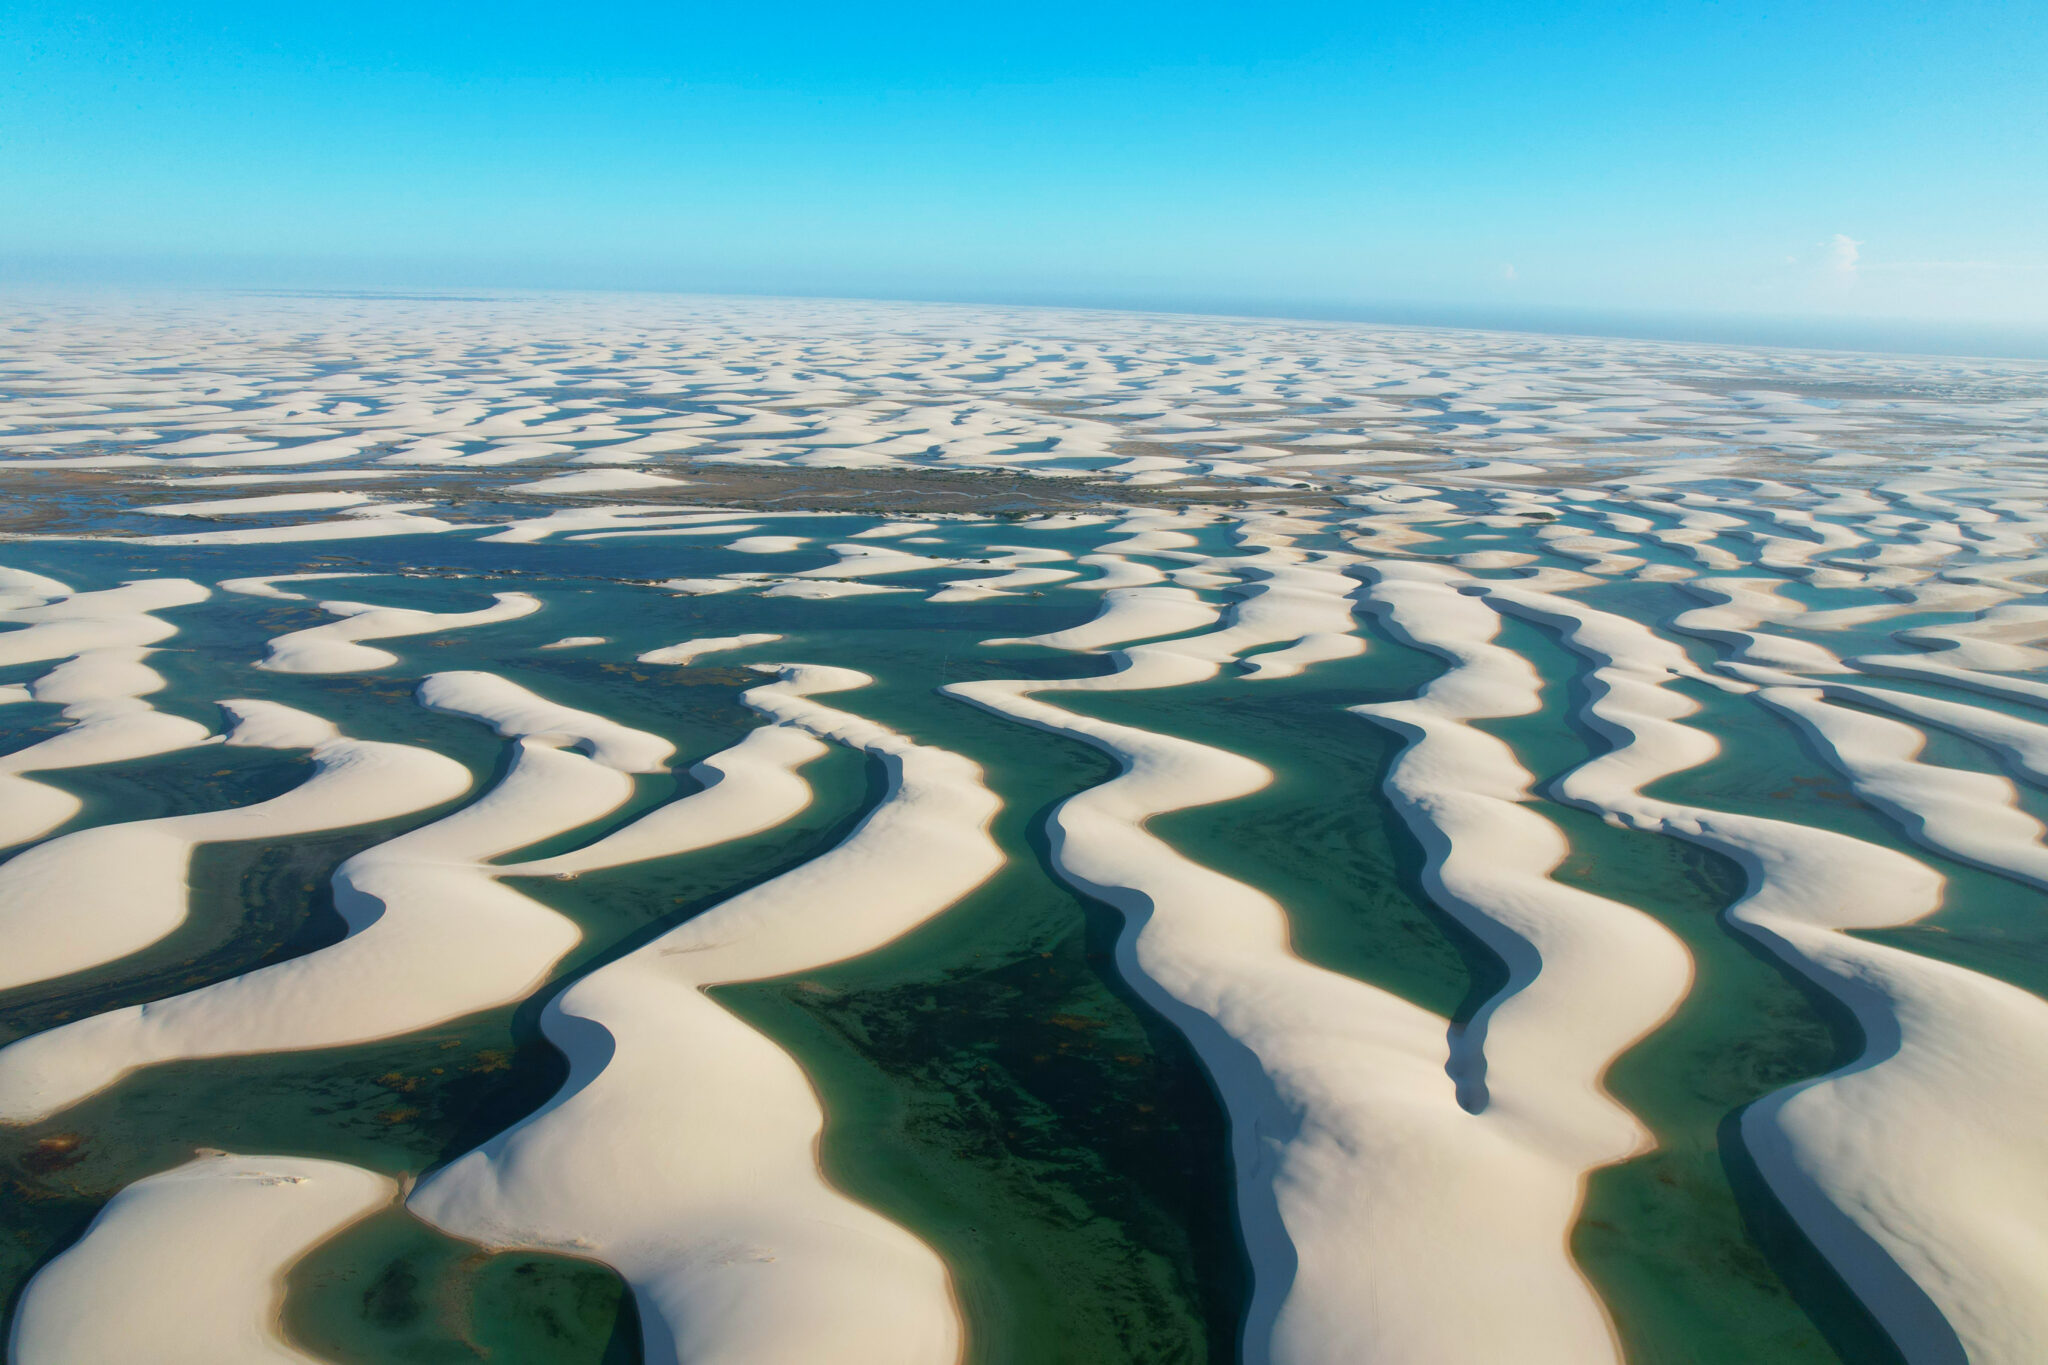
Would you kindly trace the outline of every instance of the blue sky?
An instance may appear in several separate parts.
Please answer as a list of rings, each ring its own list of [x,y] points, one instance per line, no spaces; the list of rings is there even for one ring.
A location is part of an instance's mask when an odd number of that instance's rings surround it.
[[[1012,9],[968,5],[108,4],[82,8],[19,0],[0,11],[0,278],[434,287],[596,286],[1500,315],[1530,310],[1922,319],[1965,329],[2048,329],[2048,28],[2038,5],[1040,4]]]

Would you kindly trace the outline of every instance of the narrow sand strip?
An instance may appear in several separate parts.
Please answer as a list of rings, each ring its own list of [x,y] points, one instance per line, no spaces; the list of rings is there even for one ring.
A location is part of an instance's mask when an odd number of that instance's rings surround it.
[[[660,664],[687,665],[706,654],[731,651],[779,641],[783,638],[779,633],[746,633],[734,636],[699,638],[652,650],[635,656],[638,662]]]
[[[1426,851],[1425,885],[1433,898],[1502,958],[1511,979],[1453,1041],[1452,1064],[1469,1108],[1491,1107],[1512,1100],[1532,1115],[1551,1114],[1555,1124],[1570,1107],[1558,1084],[1592,1091],[1611,1060],[1674,1010],[1690,986],[1692,965],[1681,942],[1649,915],[1549,880],[1571,851],[1565,837],[1530,804],[1532,778],[1506,743],[1472,726],[1471,721],[1525,715],[1538,710],[1540,678],[1526,660],[1495,642],[1499,616],[1485,602],[1456,590],[1468,580],[1457,570],[1414,562],[1369,564],[1371,601],[1393,633],[1452,664],[1414,699],[1351,708],[1410,738],[1386,778],[1386,792]],[[1649,1140],[1638,1125],[1606,1096],[1576,1116],[1578,1150],[1591,1156],[1579,1168],[1620,1159]],[[1532,1085],[1519,1099],[1502,1087]]]
[[[2009,771],[2036,786],[2048,786],[2048,726],[1962,702],[1835,680],[1781,675],[1771,680],[1815,689],[1832,698],[1845,698],[1867,706],[1891,711],[1921,725],[1944,729],[1993,751]],[[1739,675],[1763,682],[1762,672],[1737,665],[1723,665]]]
[[[257,667],[278,673],[323,674],[357,672],[397,665],[397,655],[360,643],[365,640],[398,638],[485,625],[521,617],[541,609],[541,601],[527,592],[494,593],[494,606],[468,612],[432,612],[343,601],[321,601],[320,609],[343,619],[276,637],[269,642],[267,656]]]
[[[1447,1021],[1360,980],[1315,967],[1292,953],[1285,910],[1261,892],[1194,864],[1144,829],[1152,815],[1246,795],[1270,780],[1263,766],[1216,748],[1075,715],[1038,699],[1039,692],[1131,689],[1203,680],[1243,649],[1327,618],[1325,608],[1282,597],[1209,636],[1125,650],[1122,673],[1070,682],[993,681],[950,684],[944,691],[1002,715],[1086,741],[1119,758],[1123,775],[1061,803],[1049,825],[1061,874],[1125,912],[1118,962],[1140,991],[1190,1036],[1231,1114],[1240,1219],[1256,1278],[1243,1349],[1251,1362],[1350,1362],[1363,1359],[1588,1361],[1616,1356],[1605,1315],[1564,1251],[1585,1167],[1635,1151],[1644,1134],[1597,1086],[1599,1071],[1682,996],[1690,971],[1677,941],[1634,911],[1544,880],[1566,850],[1554,827],[1522,828],[1512,794],[1476,813],[1490,858],[1514,851],[1508,872],[1472,868],[1465,891],[1542,936],[1544,973],[1536,990],[1534,950],[1514,936],[1523,989],[1493,1010],[1486,1091],[1453,1083]],[[1483,753],[1412,704],[1403,721],[1430,729],[1460,752],[1436,766],[1434,746],[1415,769],[1440,773],[1446,792],[1527,783],[1511,755]]]
[[[82,1365],[87,1362],[163,1365],[311,1365],[319,1359],[288,1343],[279,1327],[287,1271],[310,1249],[394,1199],[398,1188],[387,1178],[333,1160],[211,1154],[128,1185],[103,1208],[79,1241],[36,1273],[21,1297],[10,1340],[9,1359],[16,1365]]]
[[[1757,699],[1795,720],[1827,760],[1848,779],[1856,794],[1896,821],[1910,838],[1934,851],[2048,890],[2048,848],[2042,845],[2044,826],[2018,807],[2015,787],[2003,777],[1924,762],[1918,757],[1926,738],[1912,725],[1829,704],[1818,690],[1795,687],[1766,687]]]
[[[0,610],[0,622],[23,625],[24,629],[0,632],[0,667],[69,658],[90,650],[155,644],[176,634],[176,626],[158,619],[153,613],[202,601],[210,596],[210,590],[188,579],[145,579],[111,589],[75,593],[50,601]]]
[[[277,586],[286,583],[312,582],[370,576],[367,572],[349,572],[334,571],[296,573],[220,580],[216,586],[228,593],[280,600],[304,601],[307,595]]]
[[[368,514],[286,526],[244,528],[218,531],[112,538],[128,544],[150,546],[214,546],[262,544],[290,544],[438,533],[479,528],[474,525],[449,522],[430,516],[412,515],[393,505],[386,512],[364,509]],[[412,508],[422,504],[404,504]]]
[[[418,700],[427,707],[485,722],[507,738],[526,738],[552,745],[576,747],[598,764],[622,772],[665,772],[675,746],[655,735],[618,723],[603,716],[546,700],[513,681],[482,671],[447,671],[428,675],[418,688]]]
[[[1494,591],[1502,608],[1559,624],[1566,644],[1596,664],[1585,720],[1618,749],[1646,755],[1627,767],[1596,759],[1557,781],[1559,797],[1637,828],[1688,839],[1738,860],[1749,875],[1749,893],[1726,913],[1733,924],[1851,1009],[1868,1040],[1864,1055],[1837,1072],[1775,1092],[1743,1111],[1743,1138],[1772,1189],[1910,1360],[2030,1362],[2048,1335],[2048,1257],[2042,1256],[2040,1228],[2048,1225],[2048,1162],[2041,1161],[2037,1121],[2014,1097],[2048,1090],[2048,1002],[1989,977],[1838,932],[1911,923],[1939,907],[1943,879],[1908,855],[1823,829],[1709,810],[1646,796],[1638,788],[1691,755],[1711,756],[1711,737],[1679,722],[1695,705],[1664,686],[1683,653],[1639,623],[1565,599]]]
[[[177,628],[152,613],[205,600],[211,595],[206,587],[186,579],[138,580],[111,590],[75,592],[56,579],[0,568],[0,623],[16,623],[24,628],[0,633],[0,667],[68,659],[28,687],[32,699],[61,705],[72,729],[0,758],[0,848],[40,837],[77,814],[81,804],[70,794],[20,776],[25,773],[132,760],[170,752],[206,740],[209,731],[195,722],[159,713],[140,698],[164,688],[164,679],[143,663],[147,646],[175,635]]]
[[[808,700],[808,694],[865,685],[867,676],[838,668],[788,667],[781,682],[749,691],[744,701],[778,721],[721,758],[727,778],[686,800],[698,825],[659,812],[579,854],[520,869],[594,867],[675,850],[667,828],[701,843],[708,830],[745,832],[797,796],[793,767],[818,753],[817,737],[868,750],[889,769],[889,793],[845,842],[811,862],[723,903],[577,982],[546,1007],[542,1028],[570,1059],[571,1077],[548,1107],[426,1180],[409,1201],[417,1213],[451,1232],[491,1245],[566,1249],[611,1263],[634,1287],[650,1362],[710,1360],[760,1365],[815,1359],[882,1365],[950,1365],[961,1353],[959,1320],[944,1264],[913,1236],[831,1188],[816,1165],[824,1116],[805,1076],[792,1058],[714,1003],[703,987],[790,974],[876,949],[935,915],[985,881],[1004,859],[986,830],[999,805],[972,762]]]
[[[1942,654],[1860,655],[1842,661],[1850,667],[1863,672],[1943,684],[2007,700],[2048,708],[2048,683],[2025,677],[2009,677],[1941,662]]]
[[[826,745],[803,732],[772,724],[749,732],[739,743],[704,760],[690,770],[703,789],[663,805],[597,841],[552,858],[498,865],[499,875],[568,876],[653,858],[671,856],[754,834],[779,824],[808,807],[812,796],[808,784],[795,774],[799,768],[826,753]]]
[[[1352,561],[1349,556],[1314,555],[1293,549],[1274,535],[1253,555],[1201,561],[1210,568],[1248,569],[1258,576],[1229,607],[1228,622],[1221,628],[1117,651],[1122,668],[1108,678],[1069,684],[1118,690],[1200,681],[1215,676],[1227,664],[1238,663],[1249,676],[1288,676],[1313,662],[1363,652],[1364,642],[1356,637],[1350,597],[1358,585],[1342,571]],[[1068,629],[1032,637],[992,639],[983,644],[1032,644],[1072,650],[1098,650],[1122,642],[1199,629],[1218,620],[1219,610],[1184,588],[1155,585],[1111,590],[1104,595],[1104,608],[1093,620]],[[1242,660],[1246,654],[1274,645],[1286,646],[1254,660]]]
[[[48,1115],[111,1084],[137,1067],[178,1059],[336,1046],[406,1033],[521,997],[534,989],[581,935],[568,918],[498,882],[486,860],[599,819],[631,798],[631,771],[601,761],[641,759],[666,741],[540,699],[517,685],[487,674],[436,674],[421,684],[500,716],[500,729],[514,728],[519,714],[534,719],[543,735],[522,734],[505,777],[484,797],[440,820],[359,853],[342,864],[333,877],[335,903],[350,935],[329,947],[179,996],[70,1023],[0,1048],[0,1119],[20,1123]],[[561,730],[566,717],[595,734],[598,759],[551,745],[589,738]],[[411,784],[382,782],[379,789],[414,799]]]
[[[1097,616],[1083,624],[1035,636],[991,639],[982,642],[986,646],[1031,645],[1075,651],[1096,650],[1133,641],[1213,627],[1222,611],[1187,588],[1159,585],[1112,588],[1105,592]]]
[[[345,738],[320,719],[293,712],[302,721],[286,733],[276,715],[289,710],[269,703],[225,702],[222,709],[243,720],[230,733],[227,743],[312,750],[314,774],[290,792],[251,806],[86,828],[30,848],[0,867],[0,988],[18,986],[111,962],[156,942],[185,922],[188,906],[187,869],[194,846],[209,842],[283,838],[391,818],[449,800],[467,790],[471,779],[460,764],[423,748]]]
[[[0,757],[0,848],[39,838],[78,814],[82,802],[68,792],[29,779],[21,774],[129,761],[173,752],[206,741],[211,733],[198,722],[157,711],[142,698],[166,687],[164,678],[144,662],[148,649],[116,647],[84,651],[26,687],[27,699],[60,706],[71,728]]]

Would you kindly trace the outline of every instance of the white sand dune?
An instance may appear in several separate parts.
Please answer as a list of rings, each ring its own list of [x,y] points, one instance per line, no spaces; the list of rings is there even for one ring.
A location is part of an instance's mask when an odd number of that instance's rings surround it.
[[[733,535],[757,529],[758,524],[738,521],[723,521],[698,525],[656,525],[651,522],[632,528],[577,532],[566,537],[570,541],[589,542],[631,538],[640,539],[658,539],[672,537],[709,537]],[[747,537],[729,544],[724,548],[741,549],[752,541],[794,539],[778,537]],[[781,548],[756,552],[781,553]]]
[[[917,572],[958,566],[957,559],[917,555],[889,545],[843,543],[829,546],[836,557],[833,563],[800,572],[793,577],[844,580]]]
[[[1222,612],[1189,589],[1162,585],[1112,588],[1105,592],[1097,616],[1081,625],[1030,637],[989,639],[983,645],[1032,645],[1075,651],[1098,650],[1132,641],[1182,633],[1215,625]]]
[[[912,591],[908,588],[885,585],[856,580],[850,581],[831,579],[792,579],[775,582],[760,593],[765,597],[779,597],[820,600]]]
[[[365,508],[365,515],[341,517],[325,521],[270,527],[246,527],[215,531],[129,537],[127,543],[149,546],[212,546],[305,543],[448,532],[465,529],[462,525],[434,517],[397,510],[394,505],[379,513]]]
[[[518,712],[534,720],[534,730],[519,735],[510,769],[490,792],[450,815],[354,855],[333,876],[335,902],[349,936],[326,948],[175,997],[70,1023],[0,1048],[0,1119],[19,1123],[50,1114],[102,1089],[135,1068],[176,1059],[326,1047],[399,1035],[519,998],[533,989],[581,936],[572,921],[500,883],[486,860],[600,819],[632,795],[631,769],[612,766],[669,746],[641,732],[592,724],[597,740],[564,732],[563,718],[585,716],[562,707],[557,715],[525,689],[488,675],[434,675],[425,682],[499,712],[500,730],[518,734]],[[379,781],[385,799],[419,802],[423,783]],[[592,742],[599,759],[551,745]],[[2,876],[25,859],[0,867]]]
[[[1849,1007],[1866,1035],[1866,1053],[1838,1072],[1775,1092],[1744,1111],[1743,1138],[1777,1196],[1910,1359],[2025,1362],[2048,1331],[2048,1262],[2040,1254],[2039,1228],[2048,1226],[2048,1171],[2037,1158],[2036,1126],[2012,1097],[2048,1089],[2048,1002],[1986,976],[1839,932],[1911,923],[1938,908],[1943,879],[1903,853],[1816,827],[1710,810],[1643,795],[1642,783],[1713,754],[1713,739],[1679,721],[1697,708],[1664,686],[1683,654],[1637,622],[1563,599],[1496,596],[1503,606],[1562,623],[1566,643],[1596,665],[1587,721],[1622,752],[1645,756],[1623,766],[1597,759],[1558,780],[1558,795],[1635,827],[1689,839],[1736,859],[1749,875],[1749,893],[1727,912],[1731,921]],[[1833,725],[1834,737],[1861,746],[1866,730]]]
[[[526,544],[561,536],[571,538],[617,531],[640,533],[649,528],[715,526],[705,534],[729,533],[738,530],[742,514],[731,512],[704,512],[668,513],[658,506],[626,505],[563,509],[515,521],[480,539],[486,543]]]
[[[211,733],[197,721],[156,711],[144,698],[166,687],[164,678],[144,662],[150,652],[144,648],[113,647],[83,651],[25,687],[25,699],[59,705],[71,728],[0,757],[0,848],[41,837],[77,815],[82,803],[69,793],[32,780],[23,774],[129,761],[173,752],[205,741]]]
[[[962,567],[985,567],[998,572],[971,578],[949,580],[945,588],[933,594],[929,601],[969,600],[1038,588],[1079,578],[1078,570],[1047,566],[1072,559],[1065,551],[1012,545],[995,545],[988,547],[992,553],[980,561],[964,558],[958,561]]]
[[[1095,568],[1099,571],[1094,577],[1083,580],[1070,580],[1067,586],[1106,592],[1122,588],[1137,587],[1164,582],[1164,574],[1154,566],[1116,554],[1092,553],[1076,557],[1076,562]]]
[[[150,503],[138,509],[151,515],[170,516],[211,517],[238,515],[269,515],[314,510],[329,510],[358,506],[372,501],[367,494],[335,491],[326,492],[282,493],[183,503]]]
[[[1231,1112],[1241,1222],[1254,1267],[1254,1298],[1244,1344],[1248,1359],[1299,1362],[1405,1359],[1594,1360],[1615,1355],[1606,1317],[1563,1250],[1586,1167],[1626,1156],[1645,1140],[1641,1128],[1598,1089],[1598,1076],[1615,1054],[1666,1014],[1684,991],[1690,967],[1676,939],[1636,912],[1544,879],[1567,851],[1555,829],[1517,804],[1528,779],[1505,749],[1458,718],[1532,708],[1534,674],[1501,672],[1506,652],[1483,653],[1493,615],[1424,573],[1419,615],[1447,630],[1475,673],[1384,717],[1417,731],[1410,780],[1441,891],[1488,929],[1518,968],[1516,989],[1488,1011],[1485,1044],[1453,1047],[1447,1021],[1366,983],[1307,964],[1290,950],[1285,910],[1258,891],[1194,864],[1143,829],[1152,815],[1247,794],[1269,780],[1262,766],[1211,747],[1077,716],[1039,699],[1048,690],[1098,691],[1199,681],[1258,644],[1316,636],[1347,603],[1353,581],[1278,547],[1265,553],[1266,588],[1236,605],[1231,624],[1209,635],[1124,651],[1122,673],[1064,683],[965,682],[944,690],[987,709],[1092,743],[1119,758],[1124,774],[1062,803],[1050,819],[1055,858],[1063,874],[1126,913],[1118,960],[1137,986],[1189,1034]]]
[[[172,325],[164,312],[26,306],[6,349],[11,378],[0,441],[7,469],[256,469],[318,464],[390,475],[532,463],[540,481],[660,458],[665,474],[696,457],[743,465],[975,468],[1145,484],[1193,475],[1244,492],[1339,478],[1361,490],[1387,484],[1409,502],[1437,501],[1432,474],[1465,488],[1583,468],[1665,491],[1725,472],[1782,515],[1740,523],[1756,553],[1791,572],[1818,573],[1867,546],[1833,540],[1823,509],[1928,522],[1918,553],[1964,545],[1948,528],[1982,529],[1986,510],[1928,468],[1962,469],[2038,447],[2039,414],[2026,364],[1773,353],[1583,338],[1405,331],[1272,321],[1181,319],[840,302],[502,298],[478,304],[343,300],[249,300],[209,322],[203,344],[182,339],[152,353],[168,372],[134,375],[137,340]],[[1746,478],[1752,458],[1779,472],[1787,456],[1827,460],[1829,475],[1884,485],[1831,503],[1782,478]],[[1691,537],[1705,566],[1718,572],[1736,531],[1685,521],[1648,534]],[[335,373],[301,383],[282,337],[301,337],[338,361]],[[607,380],[577,376],[578,397],[560,396],[562,342],[602,361]],[[1842,385],[1828,410],[1771,388],[1780,381]],[[992,333],[1028,338],[1030,350],[992,368],[982,348]],[[1373,466],[1399,462],[1414,484],[1374,476]],[[655,397],[681,396],[716,409],[679,412]],[[1132,535],[1180,534],[1166,517]]]
[[[154,613],[203,601],[211,595],[207,588],[186,578],[159,578],[134,581],[116,588],[72,593],[51,600],[24,603],[0,610],[0,622],[21,625],[23,629],[0,632],[0,667],[68,658],[90,650],[155,644],[176,634],[175,625],[159,619]]]
[[[448,671],[427,675],[417,692],[420,702],[429,708],[468,717],[489,724],[502,736],[578,748],[598,764],[624,773],[665,771],[675,748],[669,741],[599,715],[550,701],[508,679],[481,671]]]
[[[1459,1074],[1460,1088],[1475,1089],[1489,1108],[1503,1101],[1501,1073],[1533,1088],[1518,1100],[1530,1112],[1568,1111],[1562,1089],[1594,1091],[1608,1062],[1676,1007],[1689,985],[1692,969],[1681,943],[1660,924],[1631,908],[1554,883],[1548,876],[1570,852],[1563,835],[1529,804],[1531,776],[1504,742],[1473,727],[1471,721],[1527,715],[1539,707],[1539,678],[1525,659],[1494,643],[1498,617],[1483,601],[1460,593],[1458,571],[1408,563],[1373,563],[1370,599],[1394,634],[1449,661],[1452,668],[1411,700],[1353,707],[1411,740],[1386,778],[1388,794],[1426,851],[1425,887],[1506,963],[1510,983],[1468,1023],[1453,1055],[1455,1069],[1484,1064],[1484,1075]],[[1614,1105],[1588,1105],[1580,1095],[1576,1142],[1584,1166],[1625,1156],[1647,1136]]]
[[[1307,668],[1317,663],[1353,657],[1366,651],[1366,643],[1362,638],[1346,632],[1322,631],[1308,633],[1291,645],[1250,655],[1241,659],[1240,663],[1247,680],[1271,679],[1297,676]]]
[[[748,535],[729,542],[724,548],[735,552],[759,555],[782,555],[796,552],[811,543],[810,538],[790,535]],[[727,532],[756,529],[754,527],[733,525],[716,528],[721,532]]]
[[[1946,730],[1985,747],[1992,752],[2011,773],[2034,786],[2048,786],[2048,725],[1957,701],[1830,679],[1781,675],[1771,680],[1815,689],[1825,695],[1892,712],[1918,724]],[[1762,672],[1732,665],[1731,669],[1761,682]]]
[[[705,637],[647,651],[636,656],[636,661],[644,663],[679,665],[687,665],[706,654],[727,652],[780,641],[783,637],[779,634],[755,632],[726,637]]]
[[[1247,674],[1284,677],[1314,662],[1362,652],[1363,640],[1344,641],[1356,628],[1349,598],[1358,585],[1342,571],[1348,559],[1304,553],[1278,540],[1245,556],[1201,561],[1206,565],[1243,568],[1256,575],[1230,607],[1227,625],[1155,644],[1138,644],[1120,652],[1122,673],[1088,683],[1119,689],[1203,680],[1236,662]],[[1078,626],[1038,636],[987,640],[986,645],[1029,644],[1068,649],[1099,649],[1125,642],[1198,629],[1216,622],[1218,610],[1186,588],[1156,585],[1109,590],[1097,618]],[[1259,656],[1266,662],[1242,660],[1244,655],[1275,645],[1286,646]]]
[[[498,864],[499,875],[570,877],[588,871],[687,852],[740,838],[776,826],[809,806],[812,792],[796,771],[826,752],[824,744],[805,733],[782,726],[768,726],[750,732],[740,743],[701,761],[690,770],[703,789],[658,807],[612,833],[572,851],[544,859]]]
[[[15,1365],[78,1365],[82,1362],[150,1362],[155,1365],[310,1365],[320,1359],[287,1341],[279,1327],[287,1270],[314,1246],[396,1198],[398,1186],[387,1178],[338,1162],[295,1157],[214,1153],[136,1182],[117,1193],[77,1242],[37,1272],[20,1301],[8,1348]]]
[[[1856,794],[1896,821],[1908,837],[1937,852],[2048,890],[2048,847],[2043,846],[2044,825],[2018,808],[2015,786],[2002,776],[1941,766],[1918,758],[1926,738],[1912,725],[1829,704],[1820,691],[1799,687],[1767,687],[1758,692],[1758,700],[1792,718],[1814,738],[1817,748],[1847,778]]]
[[[1848,667],[1867,673],[1947,685],[2005,700],[2048,708],[2048,682],[2024,677],[2011,677],[1943,662],[1940,655],[1883,654],[1854,656],[1843,661]]]
[[[301,723],[283,726],[273,704],[227,702],[223,708],[251,719],[230,732],[229,743],[311,749],[314,771],[306,781],[283,795],[244,807],[89,827],[31,847],[0,866],[0,986],[19,986],[110,962],[155,943],[184,922],[188,909],[187,870],[194,846],[209,842],[282,838],[404,815],[453,798],[469,788],[469,774],[458,763],[426,749],[342,737],[325,722],[296,712]],[[12,1112],[0,1099],[0,1113]]]
[[[26,688],[30,699],[59,706],[71,729],[0,756],[0,848],[38,838],[79,814],[78,798],[22,775],[167,754],[207,739],[207,725],[159,711],[141,698],[164,691],[164,677],[144,661],[147,648],[176,635],[176,627],[155,613],[205,601],[212,593],[191,579],[143,579],[101,591],[75,591],[52,577],[0,568],[0,621],[21,626],[0,634],[0,667],[62,660]]]
[[[0,612],[41,606],[73,594],[73,589],[68,584],[48,576],[0,565]]]
[[[278,587],[279,584],[323,581],[327,580],[368,576],[362,572],[328,571],[237,578],[221,580],[217,585],[221,590],[235,594],[281,600],[302,601],[307,599],[305,594]]]
[[[820,751],[814,736],[866,749],[889,769],[889,793],[842,845],[720,905],[580,980],[547,1006],[542,1027],[571,1060],[572,1076],[551,1105],[425,1181],[409,1200],[414,1211],[452,1232],[492,1245],[566,1248],[613,1264],[634,1288],[651,1361],[781,1362],[800,1359],[947,1365],[960,1355],[960,1327],[945,1266],[915,1238],[832,1188],[818,1171],[816,1147],[825,1116],[796,1062],[704,995],[705,986],[790,974],[877,948],[943,910],[992,875],[1004,857],[986,832],[998,804],[972,763],[807,699],[870,681],[849,669],[792,666],[779,683],[746,693],[747,703],[778,721],[724,757],[723,779],[682,803],[703,813],[654,814],[582,853],[525,869],[595,867],[672,850],[671,837],[740,832],[790,811],[802,785],[791,770]]]
[[[399,661],[395,654],[361,643],[366,640],[401,638],[496,623],[526,616],[542,609],[541,600],[526,592],[499,592],[491,607],[465,612],[431,612],[345,601],[322,601],[319,609],[342,619],[272,638],[260,668],[279,673],[322,674],[357,672],[394,666]]]

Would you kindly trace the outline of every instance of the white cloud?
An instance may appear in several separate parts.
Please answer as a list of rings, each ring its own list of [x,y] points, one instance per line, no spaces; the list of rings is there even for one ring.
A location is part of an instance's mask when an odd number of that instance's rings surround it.
[[[1514,282],[1518,277],[1516,267],[1511,263],[1502,265],[1500,274],[1503,281]]]
[[[1836,233],[1822,245],[1824,268],[1833,276],[1844,281],[1853,280],[1857,273],[1862,242],[1852,238],[1843,233]]]

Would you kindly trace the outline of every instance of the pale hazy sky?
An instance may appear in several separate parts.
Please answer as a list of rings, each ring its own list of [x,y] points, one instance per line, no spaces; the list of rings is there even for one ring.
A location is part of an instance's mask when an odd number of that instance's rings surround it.
[[[0,278],[421,287],[589,286],[1494,314],[1547,309],[1921,319],[1967,328],[2048,330],[2048,28],[2039,4],[1335,4],[737,5],[103,4],[16,0],[0,18]]]

